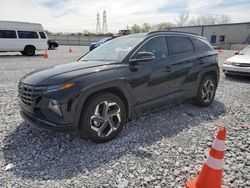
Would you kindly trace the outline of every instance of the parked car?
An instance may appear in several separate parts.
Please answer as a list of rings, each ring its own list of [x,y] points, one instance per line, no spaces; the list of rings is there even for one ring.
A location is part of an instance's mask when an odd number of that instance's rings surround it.
[[[108,41],[112,40],[114,37],[108,37],[104,38],[97,42],[94,42],[90,44],[90,49],[89,47],[90,51],[91,51],[101,45],[107,42]]]
[[[47,41],[47,37],[42,25],[41,24],[33,23],[18,22],[4,21],[0,21],[0,52],[19,52],[19,51],[24,55],[31,56],[35,55],[35,52],[41,50],[45,50],[48,48]]]
[[[223,72],[224,72],[226,76],[235,75],[237,75],[250,76],[250,45],[249,45],[242,50],[240,52],[236,53],[236,55],[227,59],[226,60],[223,65]]]
[[[219,75],[218,56],[207,40],[203,37],[196,35],[178,32],[154,32],[146,34],[147,33],[129,35],[117,38],[103,45],[83,56],[78,62],[55,66],[51,68],[33,72],[21,79],[18,85],[21,113],[22,117],[31,125],[45,129],[66,130],[77,130],[84,136],[95,142],[104,142],[114,138],[121,130],[126,119],[139,112],[165,104],[170,101],[182,99],[192,98],[196,104],[203,107],[208,106],[213,102],[219,79]]]
[[[54,40],[48,40],[47,43],[49,47],[49,50],[55,50],[55,48],[59,47],[59,44]]]

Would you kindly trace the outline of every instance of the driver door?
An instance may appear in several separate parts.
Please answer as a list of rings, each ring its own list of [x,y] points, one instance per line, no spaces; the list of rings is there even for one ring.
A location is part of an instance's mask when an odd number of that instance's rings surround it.
[[[134,91],[135,105],[140,105],[146,103],[151,103],[158,99],[167,95],[172,92],[172,88],[171,74],[172,70],[171,66],[172,58],[168,56],[168,51],[167,40],[165,36],[156,36],[149,39],[140,47],[138,49],[135,54],[130,58],[135,60],[139,52],[150,52],[154,54],[155,58],[152,60],[139,61],[134,63],[132,71],[132,83]]]

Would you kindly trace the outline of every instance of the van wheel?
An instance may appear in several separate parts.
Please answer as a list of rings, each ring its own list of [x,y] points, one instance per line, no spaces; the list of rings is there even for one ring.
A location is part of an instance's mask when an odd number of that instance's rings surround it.
[[[55,44],[54,46],[53,44],[49,46],[50,51],[51,50],[55,50]]]
[[[25,55],[30,56],[36,55],[35,54],[35,48],[32,46],[28,46],[26,47],[25,47],[24,51]]]
[[[111,93],[107,92],[102,92],[91,97],[87,102],[82,111],[80,119],[79,129],[81,134],[85,137],[91,140],[91,141],[99,143],[106,142],[114,138],[118,135],[122,128],[126,117],[126,113],[125,106],[121,99],[115,95]]]
[[[205,107],[210,105],[213,102],[215,95],[217,87],[216,81],[215,81],[214,77],[208,75],[203,78],[200,84],[198,93],[196,97],[194,99],[194,103],[199,106]]]

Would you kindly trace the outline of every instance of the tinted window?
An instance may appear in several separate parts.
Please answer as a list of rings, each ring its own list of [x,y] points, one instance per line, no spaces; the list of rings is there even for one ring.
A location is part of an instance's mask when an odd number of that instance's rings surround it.
[[[159,37],[155,37],[149,40],[144,44],[140,48],[135,55],[135,56],[140,52],[150,52],[154,54],[156,59],[160,59],[164,58],[168,56],[168,51],[166,37],[164,36],[157,36]],[[134,58],[133,56],[132,60]]]
[[[172,54],[174,55],[178,54],[182,54],[189,53],[194,51],[194,49],[193,45],[188,37],[170,36],[172,37],[168,37],[170,43],[171,49]]]
[[[194,45],[196,50],[199,50],[205,47],[207,47],[207,43],[206,45],[205,43],[198,39],[192,38],[192,41]]]
[[[44,32],[39,32],[39,34],[42,39],[46,39],[46,36]]]
[[[17,38],[16,33],[15,31],[11,30],[0,30],[0,38]]]
[[[18,34],[19,38],[24,39],[31,39],[38,38],[38,34],[36,32],[28,31],[18,31]]]

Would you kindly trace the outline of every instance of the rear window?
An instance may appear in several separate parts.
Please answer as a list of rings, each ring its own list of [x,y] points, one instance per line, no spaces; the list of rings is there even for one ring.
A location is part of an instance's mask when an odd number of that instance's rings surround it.
[[[44,32],[39,32],[39,34],[42,39],[46,39],[46,36]]]
[[[189,53],[194,52],[194,48],[192,43],[188,37],[171,36],[169,37],[168,38],[170,44],[171,50],[171,54],[173,55]]]
[[[197,51],[205,48],[208,48],[208,45],[204,42],[198,39],[194,38],[191,39],[195,47],[196,52]]]
[[[0,38],[17,38],[16,33],[14,30],[0,30]]]
[[[38,36],[37,32],[27,31],[18,31],[18,35],[20,39],[37,39],[38,37]]]

